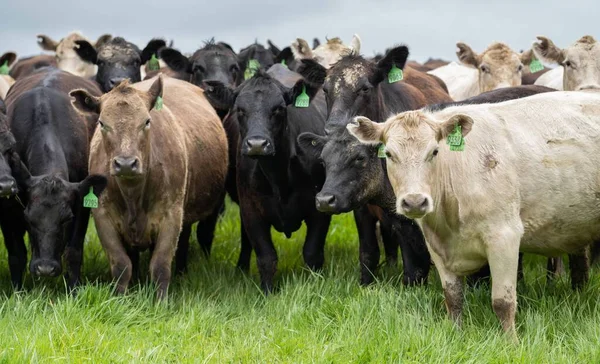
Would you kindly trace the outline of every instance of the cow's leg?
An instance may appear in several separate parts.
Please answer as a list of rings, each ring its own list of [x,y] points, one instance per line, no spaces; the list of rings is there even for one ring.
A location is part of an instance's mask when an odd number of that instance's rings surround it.
[[[100,241],[108,257],[109,263],[111,267],[111,272],[113,280],[117,282],[116,291],[117,294],[123,294],[126,290],[130,282],[132,274],[132,263],[127,252],[122,243],[120,235],[111,222],[104,209],[100,208],[94,212],[94,220]]]
[[[303,248],[303,255],[305,263],[311,270],[321,270],[324,264],[324,249],[326,238],[331,220],[331,215],[327,215],[314,210],[308,218],[306,219],[307,231],[305,242]]]
[[[591,254],[590,258],[591,262],[591,265],[594,266],[600,265],[600,241],[597,241],[592,244],[591,249]]]
[[[425,244],[423,234],[417,224],[409,220],[402,221],[402,228],[400,232],[400,244],[403,261],[403,284],[408,285],[424,284],[427,280],[431,263],[431,258]],[[397,232],[395,236],[399,235]]]
[[[360,285],[368,285],[373,282],[375,273],[380,259],[380,251],[375,231],[377,219],[369,212],[367,206],[364,206],[354,211],[354,216],[359,238],[359,247],[360,277]]]
[[[181,207],[176,207],[172,209],[164,219],[160,227],[155,246],[150,262],[150,274],[152,282],[156,285],[157,292],[156,295],[158,300],[162,300],[167,298],[169,284],[171,279],[171,267],[177,247],[177,243],[182,229],[183,211],[183,207],[184,201],[179,201]]]
[[[188,257],[189,245],[189,240],[191,233],[191,225],[186,225],[182,227],[182,229],[178,241],[176,251],[175,266],[176,274],[184,274],[187,270]]]
[[[580,289],[588,282],[589,278],[589,271],[590,269],[588,253],[588,248],[586,247],[573,254],[569,254],[569,265],[571,277],[571,283],[573,289]]]
[[[393,267],[397,267],[398,263],[398,252],[400,245],[400,237],[397,231],[395,231],[391,225],[380,222],[379,224],[379,228],[381,235],[381,239],[383,244],[385,255],[386,266]]]
[[[198,242],[202,250],[206,256],[210,256],[212,245],[214,238],[214,233],[219,217],[223,213],[224,209],[224,200],[215,211],[208,216],[205,220],[198,222],[196,230],[196,234]]]
[[[256,254],[256,259],[261,281],[261,287],[264,293],[268,294],[272,292],[274,288],[273,282],[277,267],[278,260],[277,253],[272,241],[271,232],[271,224],[254,209],[252,208],[251,201],[247,201],[249,206],[246,206],[242,198],[240,207],[242,218],[246,232],[253,249]]]
[[[138,250],[130,249],[126,249],[127,253],[132,265],[132,275],[131,282],[135,282],[135,283],[139,282],[140,279],[139,274],[139,267],[140,253]]]
[[[563,259],[559,256],[560,257],[549,257],[547,261],[547,282],[550,283],[556,278],[561,275],[565,272]]]
[[[22,288],[24,272],[27,264],[27,249],[23,237],[26,230],[22,228],[13,226],[13,222],[3,218],[0,222],[4,238],[4,242],[7,250],[9,267],[12,285],[15,290],[19,290]]]
[[[74,219],[71,239],[68,241],[65,251],[65,258],[67,269],[67,283],[69,288],[73,288],[79,284],[81,275],[81,269],[83,261],[84,242],[90,215],[90,209],[83,207],[81,201],[78,201],[76,215]]]
[[[484,237],[484,242],[486,246],[487,256],[490,267],[492,282],[492,305],[495,313],[500,321],[505,332],[511,336],[516,340],[515,319],[517,300],[516,290],[519,259],[519,249],[521,236],[520,232],[516,232],[511,228],[498,229]]]
[[[249,272],[252,249],[252,246],[249,239],[245,228],[244,223],[240,215],[241,227],[241,248],[237,264],[237,267],[244,272]]]

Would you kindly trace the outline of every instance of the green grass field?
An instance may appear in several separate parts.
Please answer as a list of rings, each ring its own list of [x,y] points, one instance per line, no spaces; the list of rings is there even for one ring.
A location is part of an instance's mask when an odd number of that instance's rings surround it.
[[[124,296],[113,296],[107,261],[92,226],[87,236],[84,274],[88,281],[76,297],[66,295],[63,280],[36,281],[28,277],[25,292],[12,294],[5,251],[2,243],[0,267],[0,363],[40,362],[173,363],[188,362],[349,363],[426,362],[529,363],[600,362],[600,279],[595,269],[591,282],[580,292],[573,292],[565,276],[547,287],[545,280],[545,258],[526,256],[525,267],[526,286],[519,287],[519,305],[517,321],[520,344],[513,345],[504,337],[491,307],[489,286],[467,289],[463,328],[458,331],[446,317],[442,289],[434,269],[426,287],[403,288],[397,269],[385,267],[378,273],[379,281],[367,289],[358,286],[358,241],[352,215],[336,216],[330,229],[326,247],[326,268],[321,274],[311,273],[304,268],[301,253],[305,229],[296,233],[287,241],[282,234],[274,233],[279,256],[278,293],[265,298],[260,291],[254,259],[250,276],[237,271],[235,264],[239,250],[239,226],[236,206],[230,204],[219,224],[210,261],[202,256],[194,237],[189,273],[172,281],[168,303],[155,304],[153,290],[146,284],[135,286]],[[147,255],[142,274],[147,277]]]

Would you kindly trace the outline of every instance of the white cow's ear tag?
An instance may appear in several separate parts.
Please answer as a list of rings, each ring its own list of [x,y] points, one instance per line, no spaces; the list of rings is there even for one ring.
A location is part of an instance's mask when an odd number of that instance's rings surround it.
[[[381,143],[378,148],[377,156],[382,159],[386,159],[385,146],[385,144]]]
[[[450,147],[451,152],[452,151],[464,151],[465,145],[464,139],[462,135],[461,126],[457,124],[456,124],[452,133],[450,133],[447,137],[447,143]]]

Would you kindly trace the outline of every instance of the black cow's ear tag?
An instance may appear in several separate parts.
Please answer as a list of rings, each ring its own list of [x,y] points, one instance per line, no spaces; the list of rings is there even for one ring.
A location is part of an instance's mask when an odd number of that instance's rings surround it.
[[[155,103],[154,108],[154,109],[158,111],[162,110],[163,106],[163,98],[160,96],[158,96]]]
[[[388,83],[394,83],[403,80],[403,71],[394,64],[393,65],[388,74]]]
[[[297,96],[295,102],[295,107],[300,108],[308,108],[310,103],[310,98],[306,92],[306,88],[303,84],[302,93]]]
[[[85,196],[84,197],[83,202],[83,206],[87,208],[98,208],[98,197],[94,194],[93,189],[93,187],[90,187],[89,193]]]
[[[160,69],[160,64],[155,54],[152,54],[152,55],[149,61],[148,62],[148,69],[151,71],[155,71]]]

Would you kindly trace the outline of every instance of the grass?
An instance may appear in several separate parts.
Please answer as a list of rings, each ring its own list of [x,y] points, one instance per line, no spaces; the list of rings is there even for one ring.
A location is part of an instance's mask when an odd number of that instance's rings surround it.
[[[491,307],[489,286],[466,290],[463,329],[457,330],[446,318],[441,287],[434,269],[427,287],[402,287],[398,271],[391,268],[382,269],[377,283],[365,289],[358,286],[358,242],[352,215],[336,216],[330,229],[326,249],[326,269],[318,274],[304,270],[301,254],[305,228],[301,229],[288,240],[280,233],[274,234],[280,259],[277,281],[281,289],[279,293],[264,298],[257,285],[258,279],[254,259],[250,276],[238,272],[235,267],[239,248],[239,226],[236,206],[230,204],[219,224],[210,260],[203,258],[194,239],[189,273],[172,281],[168,303],[155,304],[152,288],[146,284],[134,286],[126,296],[112,295],[108,264],[92,225],[87,237],[84,273],[88,281],[75,297],[66,294],[63,280],[34,280],[28,277],[25,292],[12,293],[6,259],[0,260],[0,363],[48,362],[99,363],[262,362],[377,363],[472,362],[501,363],[600,362],[600,278],[596,270],[590,282],[581,292],[573,292],[565,276],[547,287],[544,276],[545,259],[538,257],[526,257],[525,266],[526,286],[519,288],[519,309],[517,321],[521,344],[513,345],[503,335]],[[142,273],[146,276],[147,258]],[[7,257],[3,247],[0,256]]]

